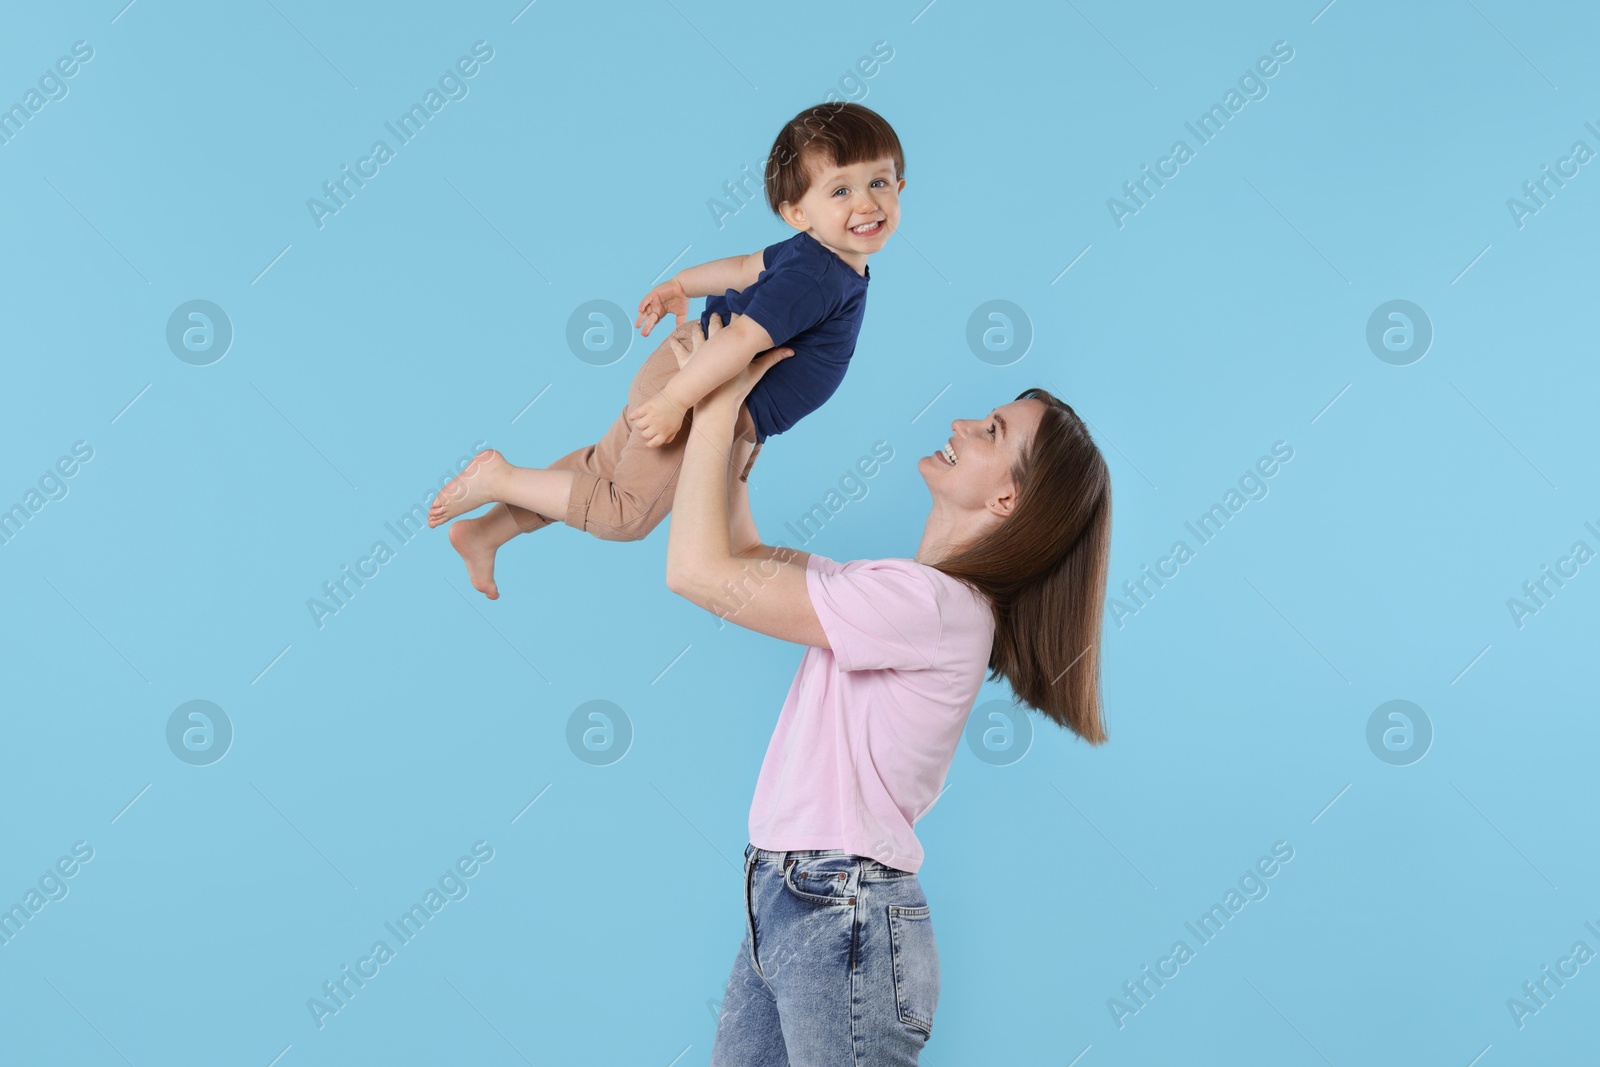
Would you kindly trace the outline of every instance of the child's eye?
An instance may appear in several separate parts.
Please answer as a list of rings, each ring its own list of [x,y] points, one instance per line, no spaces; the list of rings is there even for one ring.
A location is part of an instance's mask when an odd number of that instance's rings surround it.
[[[887,186],[887,181],[883,179],[878,179],[874,181],[874,186]]]
[[[833,195],[837,196],[848,191],[845,187],[840,187],[834,191]]]

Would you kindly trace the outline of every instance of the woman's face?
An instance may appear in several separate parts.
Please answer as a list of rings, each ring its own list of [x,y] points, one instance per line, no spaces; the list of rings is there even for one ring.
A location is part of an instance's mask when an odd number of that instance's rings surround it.
[[[1026,399],[1010,402],[995,409],[986,417],[973,420],[953,420],[950,440],[937,450],[918,459],[918,468],[936,499],[966,510],[986,510],[998,497],[1015,493],[1010,470],[1018,463],[1039,424],[1044,408],[1042,400]],[[944,454],[946,449],[954,452],[954,463]]]

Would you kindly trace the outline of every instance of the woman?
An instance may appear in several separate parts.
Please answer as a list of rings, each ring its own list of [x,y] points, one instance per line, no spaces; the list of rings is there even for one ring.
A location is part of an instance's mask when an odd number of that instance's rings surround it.
[[[939,968],[929,908],[916,876],[924,856],[911,827],[936,799],[987,668],[1007,680],[1020,699],[1094,745],[1105,740],[1099,701],[1100,633],[1109,551],[1111,483],[1104,459],[1071,407],[1035,388],[980,420],[955,420],[948,445],[917,460],[933,501],[915,557],[837,563],[811,553],[761,544],[739,473],[749,445],[733,438],[740,403],[760,376],[787,351],[768,351],[693,408],[669,533],[667,583],[671,590],[749,629],[809,646],[785,700],[756,785],[745,855],[746,932],[727,985],[711,1059],[713,1067],[913,1064],[929,1036],[939,993]],[[706,340],[695,322],[675,346],[681,362]]]

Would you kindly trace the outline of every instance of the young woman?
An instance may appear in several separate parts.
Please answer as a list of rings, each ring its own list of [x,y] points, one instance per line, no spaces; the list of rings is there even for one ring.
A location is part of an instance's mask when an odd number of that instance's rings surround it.
[[[667,583],[671,590],[739,625],[808,647],[788,693],[760,771],[750,815],[744,890],[747,927],[724,994],[711,1066],[913,1065],[930,1035],[941,983],[929,907],[916,875],[924,856],[912,827],[937,798],[987,668],[1007,680],[1019,699],[1094,745],[1105,740],[1099,693],[1101,617],[1108,566],[1111,502],[1106,462],[1072,407],[1035,388],[977,420],[954,420],[948,444],[917,461],[933,501],[914,557],[837,562],[806,552],[761,544],[739,474],[749,445],[733,432],[743,397],[785,350],[762,355],[693,408],[669,533]],[[696,321],[673,344],[685,361],[706,339]]]

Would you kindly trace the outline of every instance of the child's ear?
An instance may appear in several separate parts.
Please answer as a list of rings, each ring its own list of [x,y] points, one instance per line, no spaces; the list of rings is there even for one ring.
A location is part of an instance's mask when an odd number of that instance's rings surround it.
[[[898,185],[897,192],[903,192],[906,183],[906,179],[902,177],[898,181]]]
[[[803,209],[795,203],[785,201],[779,204],[779,212],[784,221],[793,228],[803,232],[810,228]]]

